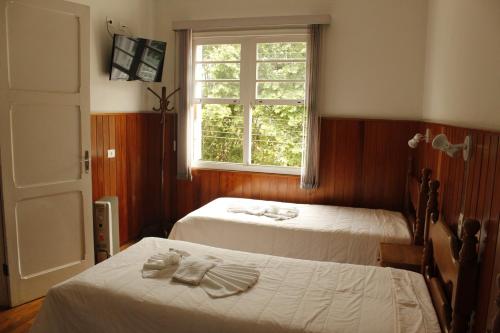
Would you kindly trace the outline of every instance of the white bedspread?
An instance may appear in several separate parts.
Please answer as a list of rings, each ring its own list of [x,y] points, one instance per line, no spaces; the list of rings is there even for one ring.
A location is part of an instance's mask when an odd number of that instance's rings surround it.
[[[115,256],[50,290],[32,329],[32,333],[51,332],[112,333],[116,332],[167,333],[202,332],[206,333],[333,332],[395,332],[440,332],[436,316],[422,276],[416,273],[388,268],[301,260],[221,249],[191,243],[154,238],[146,238]],[[172,282],[169,278],[143,279],[141,275],[142,264],[153,254],[167,251],[171,247],[187,251],[194,255],[212,255],[223,259],[225,263],[254,264],[261,273],[260,279],[253,288],[241,294],[221,299],[211,299],[201,288]]]
[[[378,250],[380,242],[411,244],[411,235],[405,219],[401,213],[384,210],[321,205],[293,204],[238,198],[219,198],[192,212],[176,223],[169,237],[170,239],[181,240],[230,249],[303,259],[367,265],[377,265]],[[269,217],[227,212],[228,207],[243,206],[267,206],[272,205],[298,207],[299,213],[296,218],[278,222]]]

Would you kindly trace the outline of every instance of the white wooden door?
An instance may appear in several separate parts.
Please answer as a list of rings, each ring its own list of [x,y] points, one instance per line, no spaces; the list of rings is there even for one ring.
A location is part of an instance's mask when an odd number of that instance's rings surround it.
[[[92,226],[91,175],[84,156],[90,151],[89,76],[89,7],[58,0],[0,0],[0,147],[6,251],[7,255],[10,302],[14,306],[44,295],[50,287],[82,271],[94,264]]]

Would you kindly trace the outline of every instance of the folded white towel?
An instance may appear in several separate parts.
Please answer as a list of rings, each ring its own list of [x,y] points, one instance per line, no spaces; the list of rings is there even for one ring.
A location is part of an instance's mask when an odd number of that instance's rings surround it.
[[[180,263],[178,268],[173,276],[173,279],[182,282],[194,285],[199,285],[208,270],[212,269],[218,262],[221,262],[221,260],[213,257],[199,257],[191,256],[183,259]]]
[[[299,213],[298,209],[294,207],[286,207],[270,206],[266,211],[265,216],[272,218],[278,221],[285,220],[297,217]]]
[[[162,253],[151,256],[143,266],[142,274],[144,278],[153,278],[163,276],[164,271],[169,273],[165,276],[171,276],[173,280],[187,284],[200,286],[208,295],[214,298],[227,297],[244,291],[252,287],[258,280],[260,273],[255,268],[236,264],[223,264],[222,259],[208,255],[199,257],[191,256],[188,252],[170,249],[168,253]]]
[[[166,253],[161,253],[151,256],[143,265],[142,274],[143,278],[152,278],[157,276],[164,270],[170,267],[177,266],[181,260],[182,255],[176,251],[170,251]]]
[[[266,207],[262,206],[257,206],[243,207],[239,206],[229,207],[226,211],[233,213],[242,213],[250,215],[261,216],[265,216],[279,221],[294,218],[298,216],[299,210],[295,207],[282,207],[274,205],[271,205]]]
[[[266,212],[266,207],[253,206],[249,207],[233,206],[235,207],[230,207],[228,208],[228,212],[237,213],[243,213],[251,215],[260,216],[264,215]]]
[[[218,298],[230,296],[244,291],[252,287],[257,281],[260,274],[257,270],[251,267],[233,264],[220,264],[207,271],[199,286],[210,296],[214,298]]]

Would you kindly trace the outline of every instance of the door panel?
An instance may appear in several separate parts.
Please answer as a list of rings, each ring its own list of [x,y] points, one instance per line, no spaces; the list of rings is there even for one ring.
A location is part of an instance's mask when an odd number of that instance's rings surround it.
[[[74,38],[79,35],[79,17],[70,12],[61,12],[56,9],[44,8],[43,2],[37,5],[30,3],[24,3],[20,1],[9,2],[6,9],[7,25],[8,58],[9,64],[10,88],[20,90],[60,92],[77,92],[79,87],[79,38]],[[42,62],[35,61],[38,57]]]
[[[37,275],[56,270],[68,265],[79,264],[84,259],[84,230],[81,192],[71,192],[20,201],[16,208],[16,226],[18,230],[18,240],[19,244],[18,253],[21,278],[25,279]]]
[[[89,73],[89,7],[57,0],[0,0],[2,11],[0,18],[0,154],[2,169],[2,184],[6,248],[9,273],[10,303],[14,306],[44,295],[50,287],[86,269],[94,264],[92,220],[91,185],[90,170],[86,170],[84,160],[85,152],[90,150]]]
[[[11,119],[12,147],[14,166],[14,178],[16,185],[20,187],[69,181],[75,181],[79,179],[82,171],[80,162],[82,154],[81,150],[81,114],[79,108],[75,106],[61,106],[57,107],[41,105],[13,105],[11,112]],[[59,126],[62,122],[66,126]]]

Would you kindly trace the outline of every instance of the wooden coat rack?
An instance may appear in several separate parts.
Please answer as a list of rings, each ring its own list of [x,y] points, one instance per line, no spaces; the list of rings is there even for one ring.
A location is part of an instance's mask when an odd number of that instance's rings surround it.
[[[165,216],[164,199],[164,178],[165,156],[165,147],[166,125],[166,113],[174,113],[175,107],[170,107],[170,98],[176,93],[181,90],[180,88],[174,89],[171,93],[167,95],[167,91],[164,85],[161,90],[161,96],[149,87],[147,89],[159,99],[159,107],[157,108],[153,107],[153,111],[160,112],[161,118],[160,122],[162,131],[161,138],[161,163],[160,167],[161,171],[160,196],[160,217],[159,226],[163,237],[164,235],[164,220]]]

